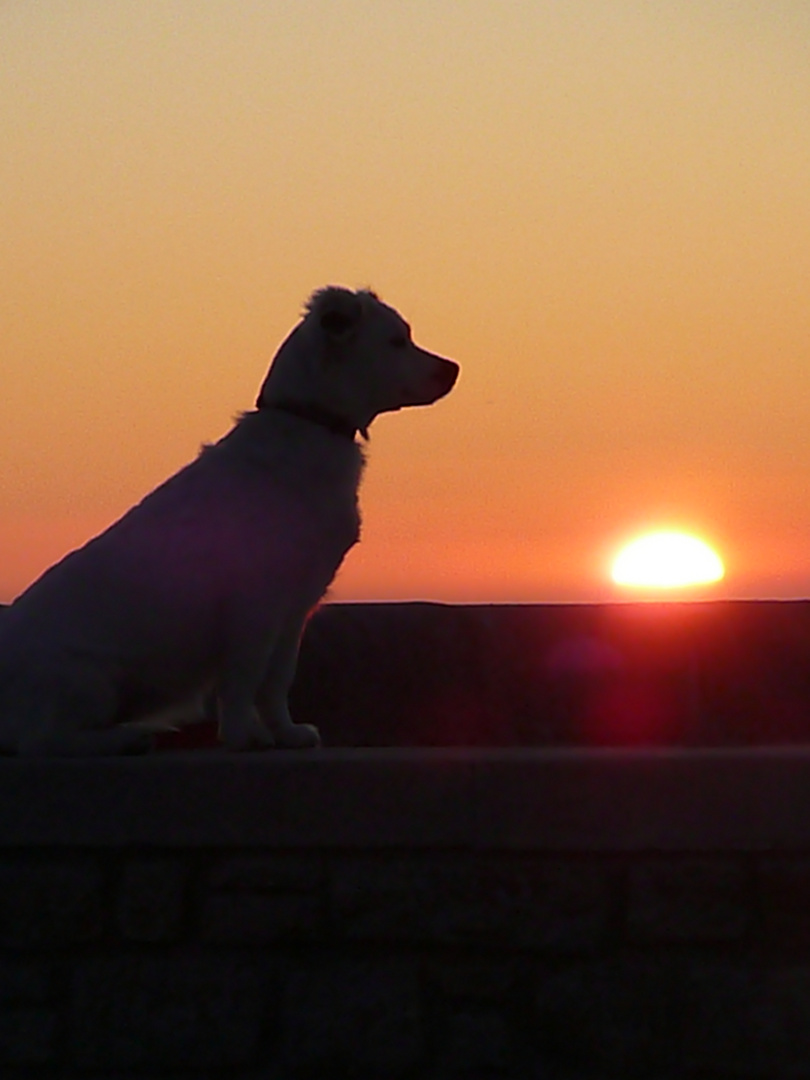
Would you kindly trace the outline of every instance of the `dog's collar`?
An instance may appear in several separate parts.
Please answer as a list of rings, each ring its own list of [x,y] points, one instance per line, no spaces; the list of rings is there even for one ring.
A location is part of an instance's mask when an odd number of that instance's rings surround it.
[[[259,406],[260,410],[270,408],[286,412],[297,417],[322,426],[332,433],[353,441],[359,429],[366,438],[366,432],[339,415],[313,404],[307,404],[286,399],[281,399],[268,404]]]

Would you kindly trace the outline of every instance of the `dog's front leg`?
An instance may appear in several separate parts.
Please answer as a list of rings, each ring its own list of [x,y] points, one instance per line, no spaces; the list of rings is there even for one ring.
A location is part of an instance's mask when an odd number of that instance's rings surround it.
[[[228,623],[227,647],[218,682],[219,736],[228,748],[234,750],[264,749],[274,745],[273,735],[262,721],[256,706],[256,697],[278,637],[278,627],[257,624],[254,614],[243,609],[232,611]]]
[[[309,611],[305,609],[288,618],[279,634],[257,697],[257,702],[261,717],[272,733],[276,746],[285,748],[304,749],[320,746],[320,734],[314,725],[293,722],[289,712],[288,696],[295,674],[300,642]]]

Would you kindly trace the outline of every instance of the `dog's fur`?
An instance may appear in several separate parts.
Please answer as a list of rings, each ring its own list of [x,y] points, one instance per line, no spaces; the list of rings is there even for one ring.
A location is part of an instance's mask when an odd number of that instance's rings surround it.
[[[27,754],[104,754],[144,750],[165,722],[137,722],[146,714],[213,691],[218,701],[220,739],[230,748],[311,747],[320,742],[316,728],[292,722],[286,705],[302,629],[359,534],[357,495],[364,459],[356,439],[379,413],[433,402],[453,388],[458,365],[414,346],[406,322],[372,292],[328,287],[313,294],[304,317],[279,349],[259,394],[256,410],[243,415],[229,433],[143,500],[105,532],[52,567],[8,608],[0,624],[0,752]]]

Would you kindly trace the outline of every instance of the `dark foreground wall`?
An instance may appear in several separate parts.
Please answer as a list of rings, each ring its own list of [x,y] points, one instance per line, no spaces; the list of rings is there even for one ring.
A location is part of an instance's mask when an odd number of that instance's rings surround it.
[[[694,747],[810,744],[810,601],[724,601],[718,602],[543,605],[447,605],[430,603],[326,604],[312,618],[305,633],[291,702],[294,719],[318,725],[326,745],[335,747],[690,746]],[[214,720],[161,741],[166,750],[217,744]]]
[[[305,638],[291,705],[298,719],[318,723],[329,746],[468,746],[627,745],[737,746],[810,741],[810,602],[795,601],[577,605],[457,605],[419,604],[327,605],[312,619]]]
[[[101,761],[0,761],[0,1076],[15,1078],[211,1078],[308,1080],[460,1077],[552,1080],[773,1078],[810,1076],[810,749],[752,750],[348,750],[239,756],[208,752]]]

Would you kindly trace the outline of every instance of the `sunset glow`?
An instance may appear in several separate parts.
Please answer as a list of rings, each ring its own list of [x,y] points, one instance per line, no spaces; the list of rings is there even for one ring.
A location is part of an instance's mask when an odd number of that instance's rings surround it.
[[[616,584],[635,587],[674,588],[712,583],[722,579],[725,571],[722,561],[715,551],[706,543],[695,536],[675,531],[658,531],[637,538],[623,548],[615,560],[612,569],[612,578]]]
[[[310,0],[273,3],[225,0],[40,0],[0,4],[0,372],[0,602],[10,601],[56,560],[106,527],[230,428],[234,415],[251,407],[271,359],[313,290],[328,283],[371,287],[407,317],[418,343],[462,365],[458,388],[435,406],[380,417],[373,425],[361,494],[362,542],[349,553],[330,594],[334,600],[437,600],[467,602],[600,602],[616,598],[609,563],[632,522],[692,522],[719,539],[733,572],[715,590],[718,598],[810,597],[810,322],[807,299],[810,276],[810,3],[737,0],[733,3],[538,2]]]

